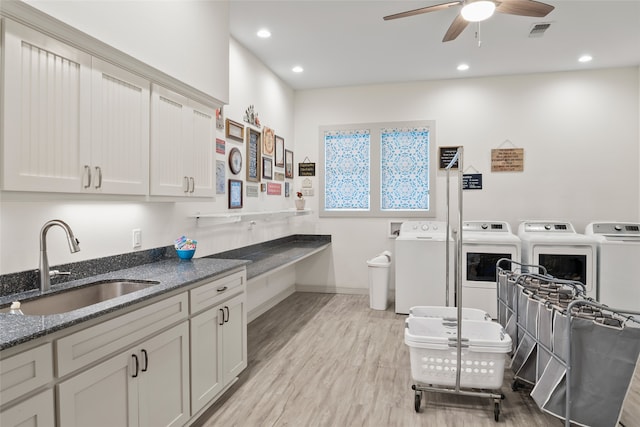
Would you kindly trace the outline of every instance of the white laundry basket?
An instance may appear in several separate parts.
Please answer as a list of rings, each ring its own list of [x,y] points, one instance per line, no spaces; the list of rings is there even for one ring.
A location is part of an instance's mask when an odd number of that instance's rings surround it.
[[[439,318],[450,321],[453,320],[457,320],[457,315],[458,307],[432,306],[415,306],[410,308],[409,315],[416,317],[422,317]],[[491,316],[486,312],[479,309],[463,307],[462,310],[462,319],[467,320],[487,321],[491,321]]]
[[[367,261],[369,282],[370,306],[371,309],[382,310],[386,310],[388,303],[388,294],[391,259],[391,252],[385,251],[379,255]]]
[[[409,316],[406,320],[405,335],[405,342],[410,348],[410,357],[412,378],[416,382],[424,384],[446,386],[455,386],[457,365],[457,326],[447,326],[447,321],[437,318]],[[510,337],[498,323],[488,321],[462,320],[462,329],[463,347],[461,351],[461,365],[460,386],[469,388],[498,389],[502,386],[504,372],[505,356],[511,349],[512,343]]]

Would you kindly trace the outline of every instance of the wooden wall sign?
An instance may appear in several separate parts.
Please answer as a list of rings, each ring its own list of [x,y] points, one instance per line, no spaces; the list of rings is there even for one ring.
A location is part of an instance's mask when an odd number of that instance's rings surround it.
[[[476,174],[463,174],[463,190],[482,190],[482,174],[478,173]]]
[[[512,172],[516,171],[521,172],[524,170],[524,149],[520,148],[512,148],[508,149],[491,149],[491,172]]]
[[[315,168],[316,164],[314,163],[308,162],[298,163],[299,169],[299,176],[315,176]]]

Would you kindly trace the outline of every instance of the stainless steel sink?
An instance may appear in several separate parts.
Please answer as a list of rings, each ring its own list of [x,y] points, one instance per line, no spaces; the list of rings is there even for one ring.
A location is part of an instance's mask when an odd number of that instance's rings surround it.
[[[75,288],[65,291],[25,301],[21,301],[21,310],[26,315],[45,315],[65,313],[74,310],[92,305],[140,290],[141,290],[160,283],[156,281],[122,280],[109,280],[96,282],[79,288]],[[0,310],[0,312],[8,312],[9,308],[7,307]]]

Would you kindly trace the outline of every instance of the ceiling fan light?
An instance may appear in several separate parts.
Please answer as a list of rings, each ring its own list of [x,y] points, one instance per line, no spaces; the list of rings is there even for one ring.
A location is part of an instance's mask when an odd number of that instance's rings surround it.
[[[493,1],[484,0],[475,1],[466,3],[461,10],[461,14],[464,19],[470,22],[479,22],[487,19],[493,15],[495,11],[496,6]]]

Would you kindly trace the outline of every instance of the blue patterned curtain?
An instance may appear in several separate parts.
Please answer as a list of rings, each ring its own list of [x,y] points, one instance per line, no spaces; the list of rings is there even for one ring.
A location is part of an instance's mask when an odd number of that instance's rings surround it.
[[[371,143],[370,132],[366,130],[352,130],[348,131],[333,131],[325,133],[325,210],[370,210],[370,187]]]
[[[425,128],[399,128],[397,129],[382,129],[381,136],[381,210],[429,210],[429,130]]]

